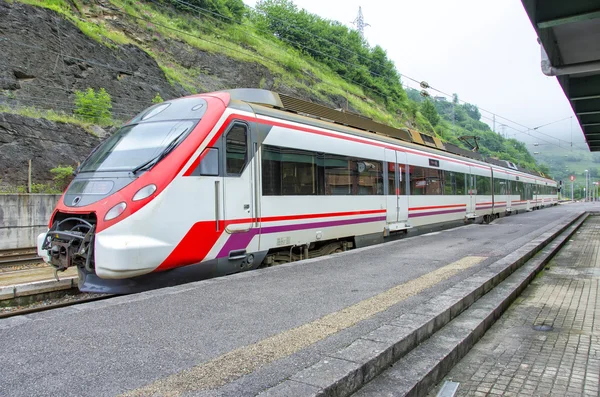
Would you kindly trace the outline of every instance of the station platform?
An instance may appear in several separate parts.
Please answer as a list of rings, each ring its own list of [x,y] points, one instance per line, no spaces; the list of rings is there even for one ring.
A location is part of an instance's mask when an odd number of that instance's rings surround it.
[[[459,383],[456,396],[504,395],[508,397],[524,395],[541,396],[600,396],[600,216],[589,217],[580,229],[523,293],[520,297],[461,361],[450,372],[444,380]],[[436,396],[438,389],[434,389],[429,397]]]
[[[49,311],[0,320],[0,346],[1,356],[0,395],[5,396],[288,396],[349,395],[374,378],[404,349],[414,348],[461,313],[495,291],[510,291],[501,285],[535,258],[561,248],[553,239],[575,231],[585,212],[600,208],[597,204],[568,204],[539,211],[502,218],[488,225],[469,225],[333,255],[244,273]]]

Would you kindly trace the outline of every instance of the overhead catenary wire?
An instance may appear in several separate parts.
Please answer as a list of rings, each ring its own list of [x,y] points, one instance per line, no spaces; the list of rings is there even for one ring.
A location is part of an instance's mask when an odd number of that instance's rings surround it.
[[[319,54],[336,61],[355,68],[358,68],[362,66],[339,58],[308,46],[302,44],[296,41],[282,37],[278,37],[278,39],[291,44],[296,45],[310,52]],[[215,12],[197,5],[189,3],[183,0],[174,0],[176,3],[181,4],[187,8],[195,10],[199,13],[205,15],[208,13],[221,16],[240,26],[244,26],[244,24],[236,20],[221,13]],[[387,80],[389,76],[385,76],[373,71],[369,71],[370,74]],[[252,37],[268,42],[271,41],[263,37],[251,34]],[[254,27],[255,31],[266,33],[272,33],[266,30]],[[161,5],[155,0],[151,0],[154,4]],[[357,54],[349,49],[348,52]],[[369,87],[369,89],[378,92],[373,88]],[[210,16],[215,20],[218,18]]]
[[[261,62],[266,62],[277,66],[281,66],[280,64],[273,60],[259,56],[250,52],[227,46],[212,40],[178,29],[159,23],[148,18],[137,16],[121,9],[119,7],[115,8],[111,7],[112,10],[131,17],[135,19],[142,20],[172,31],[174,31],[198,39],[229,50],[238,52],[260,61]],[[359,86],[369,91],[374,92],[384,97],[387,95],[374,88],[346,78],[338,74],[338,77],[348,83]],[[323,80],[319,82],[340,90],[340,86]]]
[[[139,72],[125,70],[124,68],[118,68],[105,64],[78,57],[62,54],[52,50],[46,49],[48,51],[63,57],[78,60],[93,65],[107,68],[122,73],[141,77],[145,76],[148,78],[163,82],[163,79],[158,79],[152,76],[145,75]],[[134,18],[141,19],[159,26],[188,35],[231,50],[237,50],[209,40],[171,27],[159,24],[154,21],[134,15],[119,8],[116,11]],[[199,9],[203,10],[204,14],[209,13],[213,15],[217,15],[243,25],[229,17],[204,8],[192,5],[182,0],[175,0],[179,3],[187,5],[190,8],[195,8],[200,13]],[[313,34],[309,32],[309,34],[323,40],[344,50],[371,61],[371,59],[365,57],[358,53],[343,47],[318,35]],[[366,86],[352,80],[348,80],[343,77],[338,75],[342,79],[352,84],[355,84],[384,96],[386,95],[371,87]],[[497,116],[516,125],[519,125],[530,130],[528,127],[495,113],[482,108],[478,108],[481,110]],[[299,45],[308,50],[328,56],[320,51],[293,41],[287,40],[289,42]],[[361,66],[331,56],[329,57],[350,66],[360,67]],[[419,84],[422,83],[418,80],[398,72],[400,76]],[[444,95],[452,96],[440,90],[434,87],[429,88]],[[248,55],[258,59],[265,60],[264,58],[256,56],[253,54],[245,52]],[[285,23],[288,25],[297,28],[293,24]],[[388,78],[375,73],[375,75],[385,78]],[[458,99],[460,102],[467,103],[466,101]],[[546,134],[540,133],[549,136],[554,139],[558,139]],[[252,35],[257,38],[262,39],[264,38]],[[26,46],[33,47],[24,43],[21,43]],[[523,134],[525,132],[515,129]],[[329,84],[335,87],[339,87],[333,84]]]
[[[242,23],[230,17],[218,12],[213,11],[203,7],[189,3],[183,0],[173,0],[177,3],[194,10],[201,14],[210,14],[222,17],[239,25],[243,26]],[[319,51],[291,40],[279,37],[280,40],[293,44],[297,44],[301,47],[314,52],[319,53],[332,59],[357,68],[361,66],[353,63],[342,60]],[[540,126],[533,129],[492,112],[478,107],[479,109],[517,125],[521,126],[529,130],[536,130],[542,126]],[[422,81],[420,81],[411,77],[398,72],[400,76],[404,77],[413,82],[421,85]],[[433,90],[447,96],[451,97],[453,96],[433,87],[429,87]],[[560,141],[569,142],[538,131],[538,133]],[[318,37],[332,44],[336,45],[336,44],[323,38],[320,36],[310,33],[308,34],[314,37]],[[281,19],[274,17],[274,19],[294,27],[296,27]],[[386,79],[388,76],[383,76],[377,73],[371,72],[372,74]],[[361,55],[351,50],[344,49],[356,55]],[[255,29],[264,33],[270,33],[260,29]],[[158,5],[157,0],[152,0],[153,3]],[[251,35],[256,38],[263,39],[260,37],[255,35]],[[469,103],[458,98],[459,101],[465,103]],[[521,130],[515,129],[517,132],[525,133]],[[543,126],[548,125],[555,123],[554,122],[543,125]],[[372,90],[372,88],[362,86],[365,88]],[[403,83],[399,81],[401,85]],[[218,18],[212,17],[214,19]],[[380,91],[379,93],[383,95]]]

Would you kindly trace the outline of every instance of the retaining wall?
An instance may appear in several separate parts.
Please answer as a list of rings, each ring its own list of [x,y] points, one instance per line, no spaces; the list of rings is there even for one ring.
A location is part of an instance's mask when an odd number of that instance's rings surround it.
[[[60,195],[44,194],[0,194],[0,249],[26,248],[36,246],[37,235],[47,230],[47,224]]]

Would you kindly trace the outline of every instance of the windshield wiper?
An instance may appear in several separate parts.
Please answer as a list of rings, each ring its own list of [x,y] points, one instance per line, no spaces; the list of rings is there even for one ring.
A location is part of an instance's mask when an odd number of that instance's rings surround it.
[[[187,132],[189,128],[186,128],[174,139],[156,156],[136,167],[131,171],[134,175],[143,170],[149,169],[158,162],[165,157],[176,147],[179,142],[180,138]]]

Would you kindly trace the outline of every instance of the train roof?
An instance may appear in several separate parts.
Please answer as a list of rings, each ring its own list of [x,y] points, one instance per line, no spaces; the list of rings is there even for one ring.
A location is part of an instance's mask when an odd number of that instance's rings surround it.
[[[453,144],[442,141],[438,138],[410,128],[396,128],[375,121],[361,115],[340,109],[335,109],[303,100],[284,94],[262,89],[239,88],[225,91],[229,94],[232,100],[258,105],[322,121],[356,129],[383,137],[391,138],[419,146],[423,150],[431,149],[443,151],[450,154],[490,164],[502,168],[521,172],[525,174],[550,180],[543,174],[519,166],[509,161],[496,159],[484,156],[480,153],[467,150]]]

